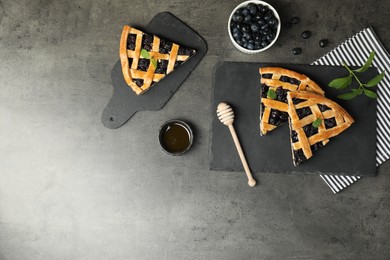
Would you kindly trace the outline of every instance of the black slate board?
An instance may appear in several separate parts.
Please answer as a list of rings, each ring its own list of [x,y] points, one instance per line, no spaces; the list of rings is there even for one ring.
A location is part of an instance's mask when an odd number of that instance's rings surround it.
[[[325,87],[332,78],[346,76],[346,69],[341,67],[281,64],[222,62],[217,65],[214,76],[213,114],[211,148],[211,162],[210,166],[211,170],[244,171],[227,127],[220,123],[215,113],[217,105],[221,102],[228,102],[234,110],[235,116],[234,126],[252,172],[269,173],[305,173],[374,176],[376,172],[375,158],[376,154],[376,101],[362,95],[350,101],[342,101],[336,98],[340,91]],[[337,102],[347,110],[355,120],[354,124],[338,136],[331,139],[329,143],[318,151],[311,159],[296,167],[292,164],[289,130],[288,124],[284,124],[270,133],[266,136],[261,137],[259,132],[260,80],[258,69],[267,66],[279,66],[305,74],[320,85],[325,91],[327,97]],[[371,68],[361,76],[364,83],[377,74],[376,68]]]
[[[142,110],[153,111],[161,109],[167,102],[183,82],[195,68],[207,52],[207,47],[206,43],[199,35],[173,15],[167,12],[163,12],[156,15],[145,28],[137,27],[138,28],[152,34],[155,34],[196,50],[196,54],[170,74],[166,76],[163,80],[155,84],[150,90],[139,96],[137,96],[125,82],[122,75],[120,60],[115,64],[111,72],[112,84],[114,88],[114,93],[107,106],[104,110],[101,119],[104,126],[108,128],[114,129],[119,127],[126,123],[136,112]],[[119,49],[119,41],[118,43],[118,51]]]

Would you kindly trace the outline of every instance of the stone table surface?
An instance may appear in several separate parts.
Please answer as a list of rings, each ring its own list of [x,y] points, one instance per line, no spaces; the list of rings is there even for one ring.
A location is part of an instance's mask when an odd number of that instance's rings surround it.
[[[390,5],[389,1],[337,0],[270,0],[285,21],[296,15],[301,18],[301,23],[287,30],[285,26],[276,45],[263,54],[251,55],[242,54],[234,48],[227,35],[227,21],[231,11],[241,1],[181,0],[151,1],[87,0],[83,1],[23,0],[0,0],[0,259],[219,259],[390,259],[390,161],[378,167],[378,177],[363,179],[336,196],[317,175],[256,174],[259,186],[249,189],[242,172],[215,172],[209,170],[209,138],[214,109],[211,105],[212,73],[217,61],[245,61],[310,63],[362,29],[372,26],[386,48],[390,50]],[[110,71],[118,58],[118,44],[123,24],[146,25],[158,12],[170,11],[200,33],[208,43],[208,54],[162,110],[155,112],[138,112],[124,127],[114,130],[104,128],[99,117],[111,96]],[[161,123],[173,118],[188,120],[194,126],[196,135],[194,147],[185,156],[171,157],[160,150],[156,135]],[[320,38],[329,38],[330,45],[323,49],[317,47]],[[293,56],[290,51],[295,45],[304,48],[301,55]],[[312,37],[304,41],[299,35],[304,30],[312,30]]]

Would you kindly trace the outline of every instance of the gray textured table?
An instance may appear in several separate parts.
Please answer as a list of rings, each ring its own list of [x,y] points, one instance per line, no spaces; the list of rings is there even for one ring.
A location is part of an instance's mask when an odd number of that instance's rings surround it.
[[[370,2],[361,0],[331,1],[270,1],[280,12],[282,19],[287,20],[294,15],[301,17],[301,23],[289,29],[283,29],[278,43],[265,53],[251,56],[238,52],[229,41],[226,29],[229,13],[240,1],[146,1],[53,1],[1,0],[0,5],[0,175],[0,259],[193,259],[390,259],[390,161],[378,168],[378,177],[366,178],[335,196],[317,175],[258,174],[259,186],[249,189],[242,173],[209,171],[209,141],[213,108],[211,104],[212,72],[216,63],[221,60],[310,63],[361,29],[372,25],[385,47],[390,50],[389,15],[390,8],[388,0]],[[162,110],[155,112],[140,112],[121,128],[114,130],[104,128],[99,117],[112,94],[110,71],[118,58],[118,43],[123,24],[146,25],[156,13],[169,10],[200,33],[208,43],[208,54]],[[181,118],[193,124],[196,136],[193,148],[187,155],[172,158],[161,151],[157,142],[157,131],[162,123],[171,118]],[[326,49],[320,49],[317,44],[322,36],[332,41]],[[313,31],[311,39],[303,40],[299,34],[305,29]],[[300,45],[304,52],[298,56],[291,56],[290,49]]]

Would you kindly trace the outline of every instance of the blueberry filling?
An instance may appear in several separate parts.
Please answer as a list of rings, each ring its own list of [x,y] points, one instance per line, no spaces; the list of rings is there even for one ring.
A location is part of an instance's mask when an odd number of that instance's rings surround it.
[[[130,67],[131,67],[133,60],[132,58],[128,58],[129,66]]]
[[[283,82],[289,82],[290,78],[287,76],[281,76],[279,80]]]
[[[183,61],[176,61],[174,67],[175,68],[183,63]]]
[[[168,61],[166,60],[160,60],[159,62],[158,60],[156,71],[155,69],[155,73],[162,74],[166,74],[168,63]]]
[[[263,84],[262,83],[261,90],[261,97],[263,98],[267,98],[267,93],[269,89],[269,87],[267,85]]]
[[[153,36],[148,34],[144,34],[142,40],[142,49],[144,49],[148,51],[151,51],[152,50],[153,40]]]
[[[142,86],[144,82],[144,80],[142,79],[134,79],[134,81],[138,87],[142,87]]]
[[[324,120],[325,128],[328,129],[332,128],[336,126],[336,121],[334,117],[332,118],[326,119]]]
[[[305,100],[297,98],[293,98],[293,104],[296,104],[294,105],[301,103],[305,101]]]
[[[305,125],[303,128],[304,131],[307,137],[313,136],[314,135],[318,133],[318,128],[315,127],[311,124],[307,124],[309,125]]]
[[[141,59],[143,58],[139,59],[137,70],[146,71],[147,71],[148,67],[149,69],[150,60],[148,59]]]
[[[131,50],[135,50],[136,34],[129,34],[127,40],[127,49]]]
[[[277,100],[282,102],[287,103],[287,94],[288,90],[284,90],[282,87],[278,87],[276,90]]]
[[[318,142],[310,146],[312,151],[314,152],[318,150],[319,148],[323,147],[322,141],[320,142]]]
[[[311,109],[308,107],[303,107],[305,108],[296,109],[297,114],[299,118],[300,119],[301,119],[307,116],[312,114]]]
[[[292,143],[295,143],[299,141],[298,138],[297,132],[294,130],[292,130],[291,133],[291,137]]]
[[[288,116],[289,115],[285,112],[279,111],[280,110],[271,109],[269,121],[269,123],[273,125],[278,126],[282,124],[287,120]]]
[[[192,56],[194,52],[192,49],[180,46],[178,51],[178,55],[183,55]]]
[[[322,104],[318,104],[318,106],[321,112],[328,111],[326,110],[330,110],[332,109],[327,106]]]
[[[290,81],[288,81],[292,84],[296,85],[300,85],[301,82],[298,80],[294,78],[290,78]]]
[[[298,149],[293,151],[294,155],[295,164],[298,165],[304,161],[307,160],[307,159],[304,154],[302,149]]]
[[[163,54],[169,54],[172,48],[172,42],[168,41],[164,39],[160,39],[159,52]]]
[[[271,79],[272,78],[272,74],[263,74],[262,77],[266,79]]]

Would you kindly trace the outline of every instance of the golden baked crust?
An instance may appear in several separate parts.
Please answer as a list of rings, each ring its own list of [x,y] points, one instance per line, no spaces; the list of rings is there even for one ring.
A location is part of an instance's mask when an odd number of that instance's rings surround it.
[[[149,35],[143,32],[142,31],[126,25],[123,29],[120,42],[120,47],[119,52],[123,75],[126,82],[138,96],[148,90],[153,84],[158,82],[182,63],[186,61],[195,54],[195,50],[188,48],[161,38],[155,35]],[[139,61],[145,57],[141,57],[141,52],[143,44],[143,37],[147,35],[153,38],[151,45],[151,49],[147,50],[150,56],[149,60],[154,59],[157,63],[157,69],[150,60],[146,70],[139,69]],[[134,49],[128,49],[128,43],[129,35],[134,35],[135,39],[134,44]],[[165,52],[160,52],[160,45],[162,42],[171,44],[169,50]],[[180,47],[186,48],[186,53],[180,55]],[[166,67],[161,71],[162,61],[165,61]]]
[[[261,98],[260,121],[260,134],[265,135],[270,131],[287,121],[287,112],[288,108],[286,94],[290,91],[308,91],[317,93],[324,96],[324,91],[313,81],[305,75],[286,69],[278,67],[264,67],[259,69],[259,72],[261,76]],[[269,98],[266,93],[267,93],[269,89],[279,93],[276,99]]]
[[[329,139],[338,135],[350,126],[354,121],[345,109],[333,101],[318,94],[304,91],[296,91],[287,93],[288,104],[288,108],[291,136],[291,143],[294,165],[297,165],[313,156],[314,151],[328,143]],[[318,127],[313,126],[313,122],[319,119],[320,123]]]

